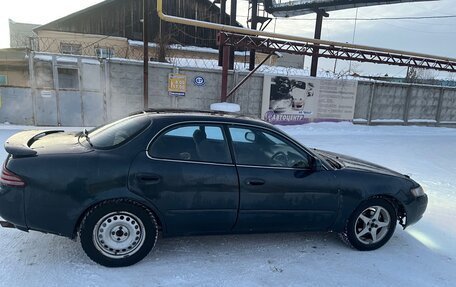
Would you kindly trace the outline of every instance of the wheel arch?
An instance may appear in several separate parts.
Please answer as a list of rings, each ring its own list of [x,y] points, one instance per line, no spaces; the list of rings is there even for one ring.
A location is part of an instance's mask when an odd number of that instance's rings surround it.
[[[390,194],[376,194],[374,195],[370,195],[366,197],[344,203],[340,206],[340,215],[338,219],[334,225],[333,230],[337,232],[341,232],[344,231],[346,224],[354,212],[360,205],[369,200],[375,199],[377,198],[386,200],[393,206],[395,210],[397,215],[397,219],[402,227],[404,227],[406,222],[405,217],[406,219],[406,211],[403,203],[396,197]]]
[[[103,202],[115,200],[121,200],[133,203],[138,205],[144,208],[150,212],[154,216],[158,226],[159,230],[165,230],[164,222],[161,217],[157,209],[147,202],[143,200],[139,200],[136,198],[120,197],[118,198],[109,198],[98,200],[87,206],[79,216],[74,226],[71,238],[74,239],[76,238],[78,234],[83,220],[87,213],[91,210],[98,205],[102,204]]]
[[[382,194],[378,195],[372,196],[364,200],[363,202],[368,200],[377,198],[386,200],[387,201],[395,208],[398,222],[401,226],[405,227],[406,210],[402,202],[397,198],[391,195],[387,194]]]

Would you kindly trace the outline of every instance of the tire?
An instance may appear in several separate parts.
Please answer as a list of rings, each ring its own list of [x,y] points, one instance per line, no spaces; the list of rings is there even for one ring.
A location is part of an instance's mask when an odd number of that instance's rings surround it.
[[[82,247],[89,258],[101,265],[108,267],[123,267],[132,265],[142,260],[152,249],[156,243],[158,235],[158,227],[154,216],[148,209],[137,203],[127,200],[120,199],[105,201],[90,209],[83,219],[80,228],[79,234]]]
[[[395,230],[397,222],[397,212],[393,205],[387,200],[380,198],[373,198],[361,203],[358,207],[352,214],[348,220],[344,232],[340,234],[343,241],[352,247],[361,251],[369,251],[377,249],[386,244],[392,236]]]

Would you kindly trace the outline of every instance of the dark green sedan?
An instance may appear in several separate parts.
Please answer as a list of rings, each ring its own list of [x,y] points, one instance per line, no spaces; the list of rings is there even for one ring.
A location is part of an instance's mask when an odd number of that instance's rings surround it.
[[[132,265],[145,257],[155,245],[160,231],[163,237],[204,234],[316,231],[331,231],[339,233],[345,242],[358,250],[374,250],[384,245],[391,237],[398,221],[404,228],[421,219],[427,205],[427,197],[420,185],[407,176],[365,161],[303,146],[270,124],[241,116],[212,112],[149,111],[138,113],[92,130],[75,133],[60,131],[25,131],[10,137],[4,145],[8,155],[0,176],[0,222],[3,227],[13,227],[24,231],[33,230],[75,238],[79,237],[83,248],[90,258],[100,264],[113,267]]]

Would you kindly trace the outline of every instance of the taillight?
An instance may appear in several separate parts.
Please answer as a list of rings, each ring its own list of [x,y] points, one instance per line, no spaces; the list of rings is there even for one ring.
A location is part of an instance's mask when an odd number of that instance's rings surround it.
[[[4,166],[3,166],[0,178],[0,184],[12,187],[24,187],[25,185],[25,183],[21,178],[10,171]]]

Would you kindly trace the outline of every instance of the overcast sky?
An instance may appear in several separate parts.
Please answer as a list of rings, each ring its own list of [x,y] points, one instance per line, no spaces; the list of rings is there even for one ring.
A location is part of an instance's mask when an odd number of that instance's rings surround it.
[[[456,17],[447,19],[401,20],[358,21],[355,36],[355,43],[438,55],[456,58]],[[44,24],[102,1],[96,0],[62,1],[58,0],[4,0],[0,14],[0,47],[9,47],[9,39],[8,18],[18,22]],[[422,16],[456,15],[456,6],[453,0],[442,0],[440,1],[408,3],[383,6],[360,8],[358,12],[358,18],[387,17]],[[277,20],[276,26],[272,22],[268,29],[272,31],[275,27],[276,32],[312,37],[314,32],[314,21],[295,19],[313,19],[315,15],[306,15],[285,19]],[[352,42],[354,30],[354,21],[337,21],[325,20],[323,24],[322,39],[344,42]],[[401,76],[405,74],[406,68],[367,64],[354,65],[358,71],[364,74],[372,74],[396,76]],[[239,22],[245,25],[247,12],[247,1],[239,0],[238,5]],[[356,9],[350,9],[330,13],[330,18],[350,17],[354,18],[356,14]],[[320,67],[332,70],[335,61],[322,61]],[[345,61],[338,61],[337,70],[347,70],[349,63]],[[436,76],[443,77],[449,77],[444,73],[435,72]],[[306,58],[306,66],[310,63],[310,59]]]

